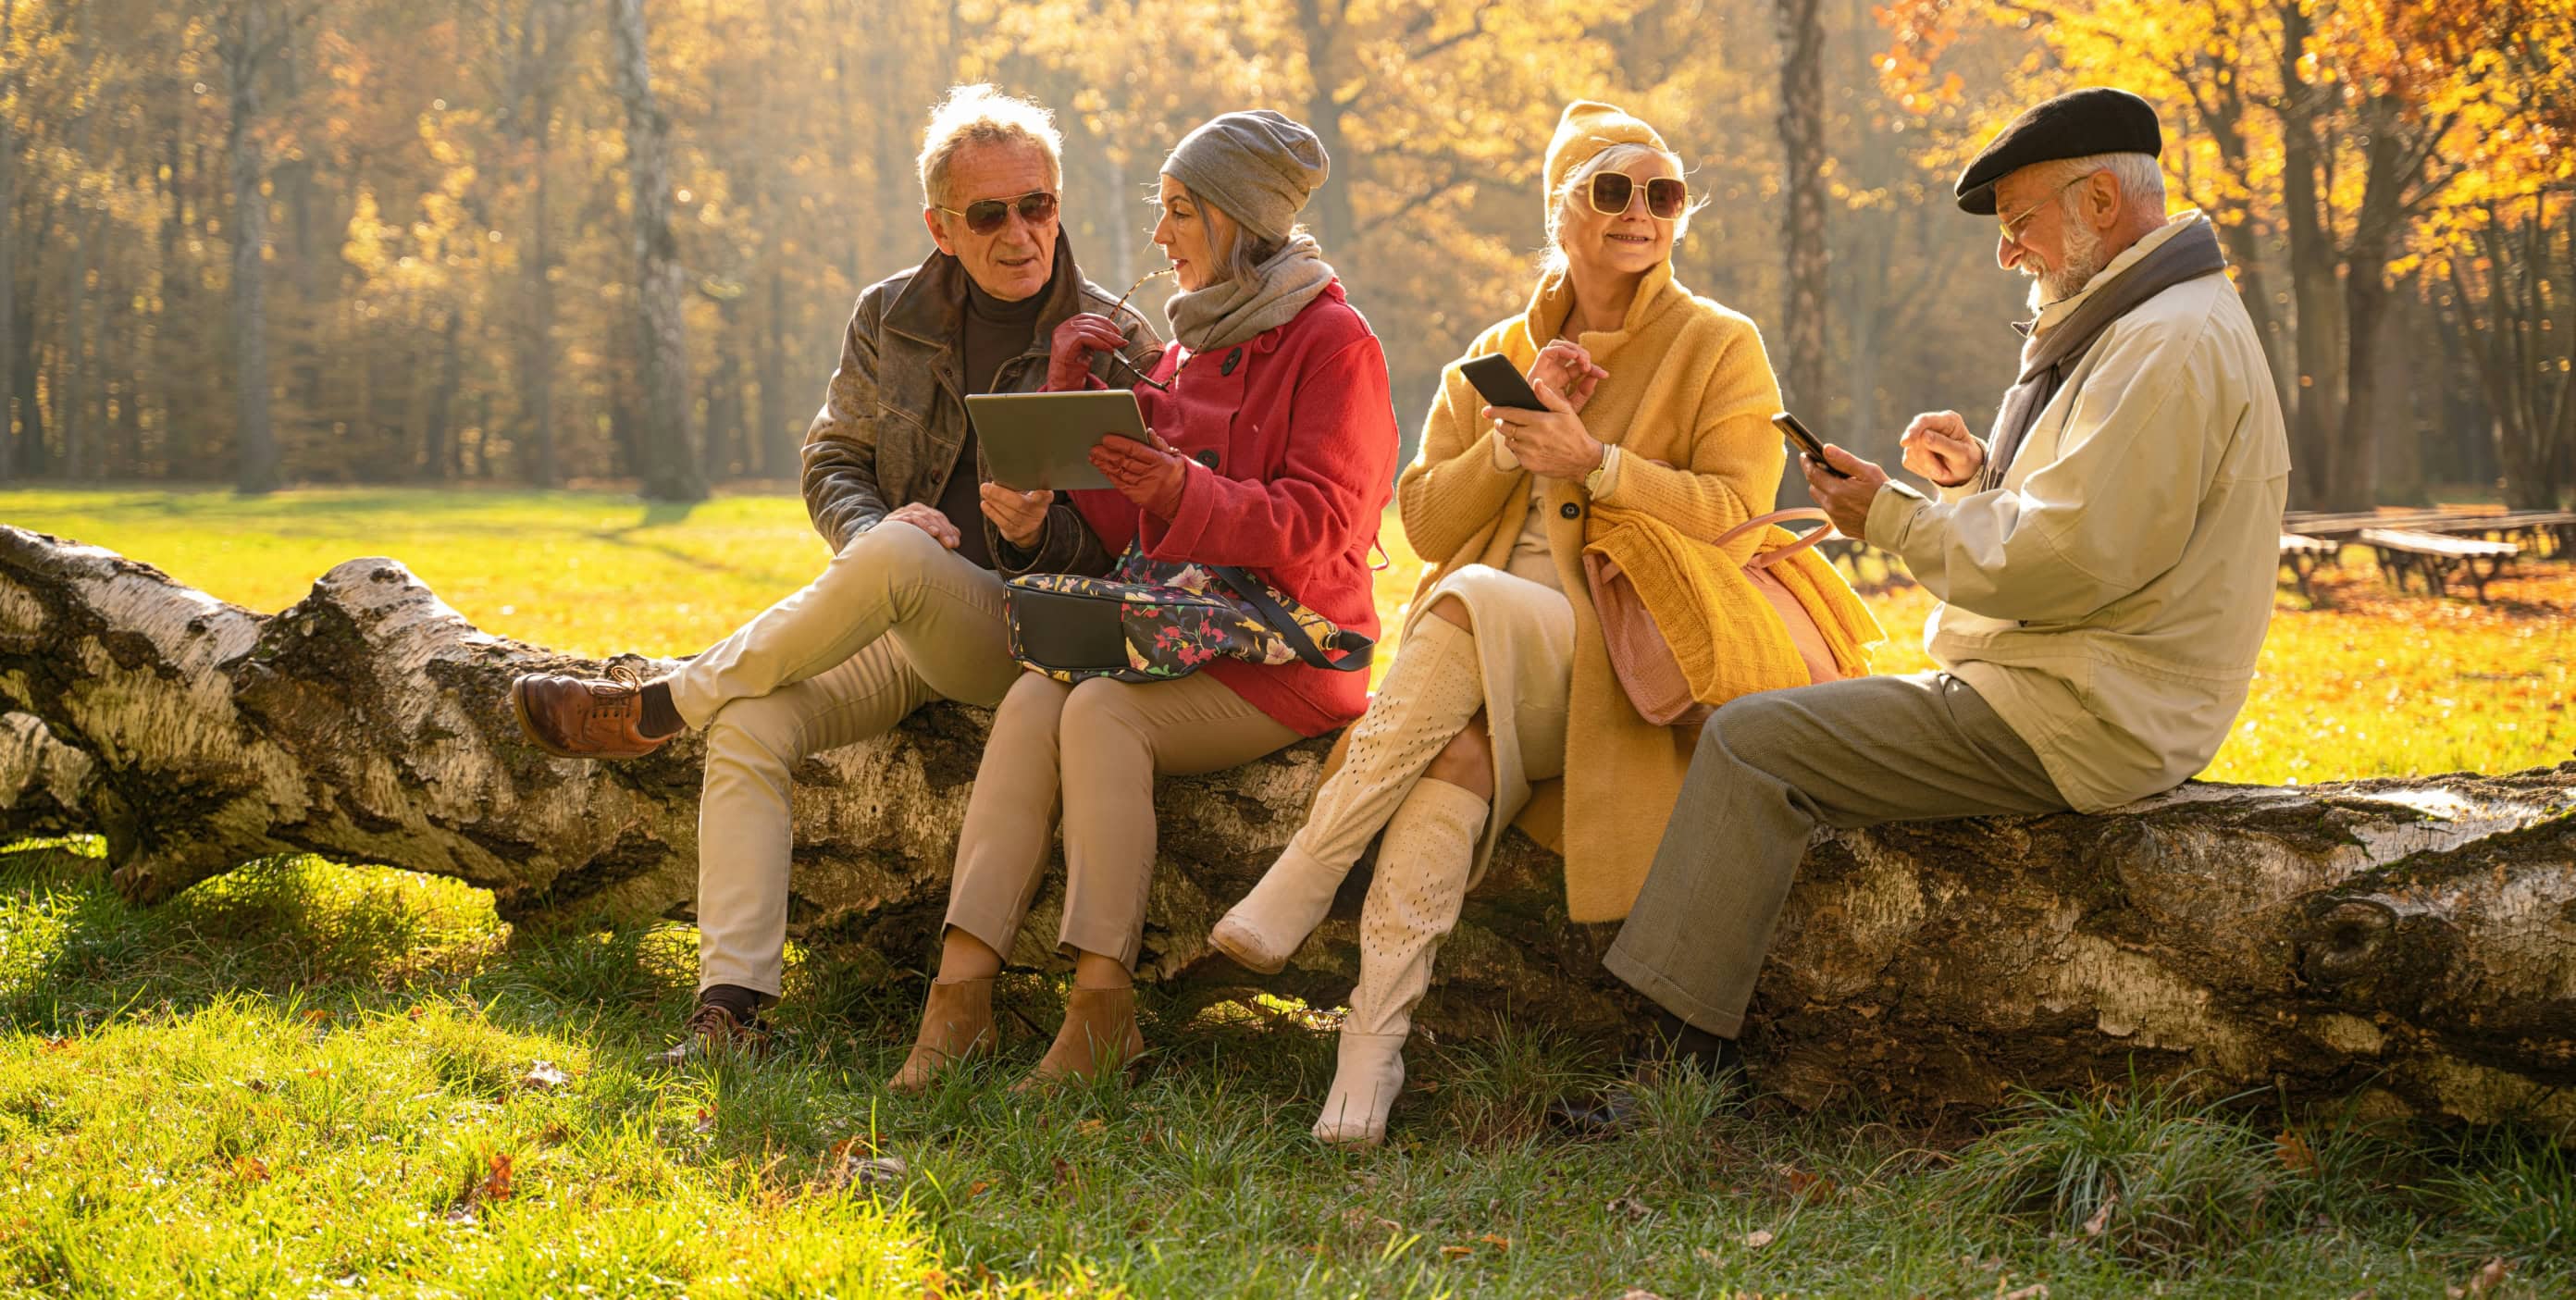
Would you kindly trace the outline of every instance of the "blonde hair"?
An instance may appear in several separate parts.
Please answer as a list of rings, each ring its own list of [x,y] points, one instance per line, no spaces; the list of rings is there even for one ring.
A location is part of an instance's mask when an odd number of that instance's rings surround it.
[[[1575,203],[1589,201],[1583,194],[1594,176],[1604,171],[1623,168],[1633,162],[1649,157],[1665,159],[1676,176],[1686,177],[1686,169],[1680,155],[1668,149],[1659,149],[1643,143],[1630,142],[1611,145],[1569,170],[1549,204],[1546,232],[1547,248],[1542,260],[1542,272],[1562,272],[1567,261],[1559,240],[1565,219]],[[1677,245],[1686,234],[1691,217],[1709,203],[1707,197],[1694,193],[1682,212],[1674,220],[1674,241]]]
[[[948,171],[956,151],[963,146],[1018,143],[1038,149],[1046,160],[1051,186],[1062,186],[1061,137],[1050,111],[1030,101],[998,91],[987,82],[954,86],[932,110],[916,165],[926,207],[939,207],[947,205]]]

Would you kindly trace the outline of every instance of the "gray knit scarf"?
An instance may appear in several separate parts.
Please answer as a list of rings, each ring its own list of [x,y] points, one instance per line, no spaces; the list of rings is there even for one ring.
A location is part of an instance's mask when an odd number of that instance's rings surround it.
[[[1990,455],[1976,487],[1982,491],[2000,487],[2027,433],[2098,338],[2123,316],[2170,287],[2213,273],[2223,273],[2227,266],[2211,223],[2203,216],[2089,294],[2066,320],[2026,346],[2021,374],[2002,402],[1988,440]]]
[[[1253,275],[1175,295],[1166,306],[1167,317],[1177,340],[1197,353],[1230,347],[1290,321],[1334,280],[1335,272],[1321,257],[1318,243],[1310,236],[1298,233],[1275,254],[1257,266]]]

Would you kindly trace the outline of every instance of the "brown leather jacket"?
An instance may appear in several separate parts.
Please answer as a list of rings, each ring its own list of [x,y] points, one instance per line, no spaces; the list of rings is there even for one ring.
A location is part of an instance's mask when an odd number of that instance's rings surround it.
[[[862,291],[846,331],[840,361],[803,447],[802,488],[813,524],[836,552],[902,504],[938,502],[967,433],[961,341],[967,274],[956,258],[935,251],[923,264]],[[1117,299],[1080,276],[1068,241],[1060,231],[1038,329],[1031,350],[1003,364],[992,392],[1036,391],[1045,384],[1049,343],[1059,323],[1080,312],[1109,313]],[[1036,554],[1008,551],[1013,572],[1098,572],[1109,565],[1096,539],[1060,492]],[[1129,343],[1125,352],[1139,369],[1149,369],[1163,344],[1134,312],[1121,308],[1117,320]],[[1105,382],[1124,388],[1134,377],[1096,353],[1091,368]],[[986,520],[987,539],[997,560],[1006,556],[1006,544]],[[977,473],[986,475],[979,446]]]

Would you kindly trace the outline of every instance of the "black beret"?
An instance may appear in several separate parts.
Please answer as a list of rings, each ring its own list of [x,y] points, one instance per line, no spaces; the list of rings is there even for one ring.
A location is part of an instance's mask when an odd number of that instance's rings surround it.
[[[1995,183],[2012,172],[2036,163],[2102,154],[2134,152],[2160,156],[2162,140],[2157,113],[2145,100],[2129,92],[2108,88],[2083,88],[2061,94],[2029,109],[2003,128],[1968,165],[1955,184],[1958,206],[1969,214],[1996,216]]]

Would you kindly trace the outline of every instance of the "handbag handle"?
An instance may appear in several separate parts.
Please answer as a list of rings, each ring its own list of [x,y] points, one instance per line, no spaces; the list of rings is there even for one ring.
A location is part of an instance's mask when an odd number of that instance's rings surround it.
[[[1374,640],[1342,629],[1330,640],[1345,653],[1341,662],[1330,659],[1303,626],[1271,597],[1268,588],[1241,569],[1228,566],[1209,565],[1208,570],[1225,582],[1300,659],[1310,666],[1338,672],[1364,671],[1370,667],[1374,648]]]
[[[1795,519],[1815,520],[1829,526],[1810,530],[1792,545],[1755,555],[1743,566],[1749,569],[1767,569],[1819,544],[1834,535],[1830,515],[1817,508],[1794,508],[1774,511],[1750,519],[1730,529],[1716,540],[1716,545],[1722,548],[1745,532]]]

